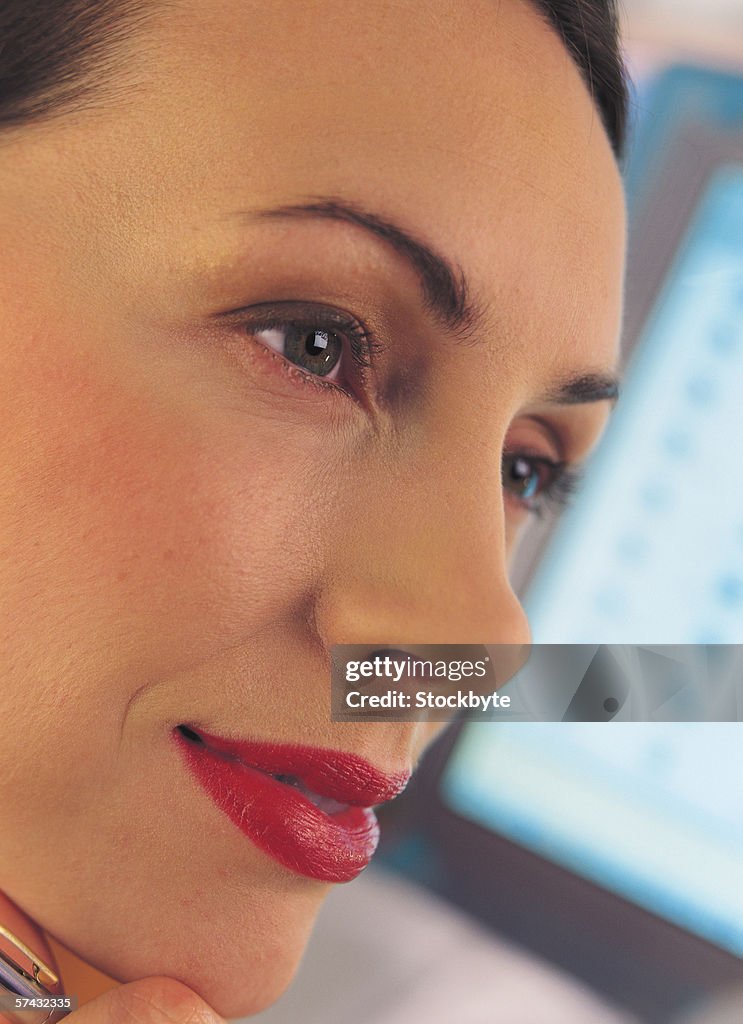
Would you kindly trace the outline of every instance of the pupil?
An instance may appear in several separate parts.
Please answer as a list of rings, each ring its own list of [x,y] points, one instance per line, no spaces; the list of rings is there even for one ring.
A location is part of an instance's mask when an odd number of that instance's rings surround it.
[[[512,475],[515,481],[521,485],[522,495],[528,498],[533,497],[536,492],[538,485],[538,474],[524,458],[517,458],[512,467]]]
[[[329,342],[327,333],[319,331],[315,331],[309,335],[306,345],[307,350],[310,355],[317,355],[325,352],[328,346]]]
[[[334,333],[316,329],[309,331],[304,327],[294,326],[287,333],[284,355],[303,369],[320,376],[328,375],[337,366],[343,351],[343,344],[340,337]]]

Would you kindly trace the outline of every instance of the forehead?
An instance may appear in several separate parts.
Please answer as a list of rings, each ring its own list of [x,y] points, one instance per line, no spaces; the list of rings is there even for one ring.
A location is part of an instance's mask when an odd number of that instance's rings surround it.
[[[141,181],[149,172],[148,195],[177,221],[216,222],[230,210],[275,206],[313,195],[342,196],[404,226],[460,264],[504,333],[522,337],[525,315],[535,326],[548,320],[554,335],[542,351],[546,369],[551,357],[604,366],[615,360],[620,313],[625,213],[620,179],[596,109],[567,50],[525,0],[409,0],[406,4],[389,0],[274,0],[269,4],[237,0],[175,0],[151,29],[142,52],[149,68],[126,155],[117,154],[117,171]],[[519,309],[521,320],[509,322],[508,311]]]

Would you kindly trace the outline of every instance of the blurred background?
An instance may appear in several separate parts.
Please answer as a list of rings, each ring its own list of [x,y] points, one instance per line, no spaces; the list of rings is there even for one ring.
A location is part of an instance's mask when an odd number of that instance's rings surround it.
[[[280,1024],[302,1020],[362,1024],[425,1022],[508,1024],[691,1024],[743,1022],[743,725],[737,723],[460,722],[451,727],[428,755],[406,793],[379,812],[384,837],[374,864],[359,879],[332,892],[292,989],[258,1020]],[[514,574],[538,643],[735,644],[743,638],[743,0],[623,0],[624,40],[633,84],[632,129],[624,173],[631,217],[624,352],[625,386],[613,422],[594,456],[582,490],[559,524],[542,522],[519,551]]]

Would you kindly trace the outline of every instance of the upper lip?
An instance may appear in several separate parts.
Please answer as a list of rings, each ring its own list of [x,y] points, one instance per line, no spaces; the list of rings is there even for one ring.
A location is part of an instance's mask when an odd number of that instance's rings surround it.
[[[262,741],[248,741],[228,739],[211,734],[198,727],[187,725],[189,729],[199,737],[209,749],[270,775],[291,775],[302,781],[307,788],[320,795],[351,806],[370,807],[392,799],[405,789],[410,777],[410,770],[393,773],[385,772],[358,755],[343,751]]]

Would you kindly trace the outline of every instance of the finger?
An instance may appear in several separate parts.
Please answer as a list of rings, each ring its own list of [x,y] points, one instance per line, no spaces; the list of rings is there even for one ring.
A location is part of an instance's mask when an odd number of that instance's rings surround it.
[[[147,978],[121,985],[97,997],[64,1018],[64,1024],[225,1024],[224,1020],[200,997],[191,989],[174,979],[159,976]]]

